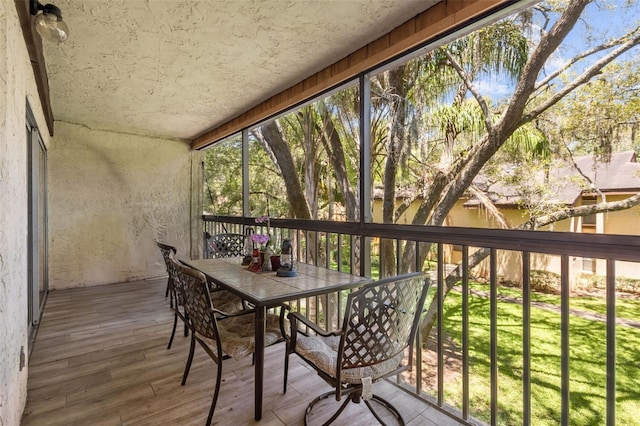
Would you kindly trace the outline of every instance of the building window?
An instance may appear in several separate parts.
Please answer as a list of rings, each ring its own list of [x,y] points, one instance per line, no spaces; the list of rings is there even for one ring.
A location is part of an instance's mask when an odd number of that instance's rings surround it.
[[[594,274],[592,273],[595,273],[595,265],[596,263],[594,259],[590,258],[583,258],[582,263],[582,272]]]
[[[591,214],[582,218],[582,225],[584,229],[584,227],[591,228],[596,228],[596,214]],[[597,203],[597,200],[595,196],[584,196],[582,200],[582,205],[593,205]]]

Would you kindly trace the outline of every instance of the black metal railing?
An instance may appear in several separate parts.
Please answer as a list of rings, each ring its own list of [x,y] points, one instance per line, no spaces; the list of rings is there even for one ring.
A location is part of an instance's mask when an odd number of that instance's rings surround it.
[[[580,258],[594,259],[603,265],[605,314],[603,318],[606,332],[603,365],[606,380],[592,385],[602,387],[605,401],[599,424],[616,425],[617,322],[616,307],[616,262],[629,262],[640,271],[640,237],[633,236],[491,229],[461,228],[271,219],[270,230],[276,241],[286,237],[294,239],[298,260],[333,269],[376,278],[385,273],[382,265],[387,264],[380,246],[381,241],[393,241],[396,273],[415,268],[429,271],[436,285],[423,322],[423,330],[430,329],[429,318],[443,320],[433,322],[433,329],[426,342],[419,341],[415,366],[411,375],[397,379],[403,388],[464,424],[488,423],[492,425],[508,423],[537,424],[534,414],[537,408],[532,402],[532,387],[539,386],[539,365],[531,366],[542,357],[532,336],[532,327],[540,327],[538,315],[532,312],[542,304],[532,300],[532,271],[557,270],[559,306],[550,305],[545,308],[559,312],[559,369],[557,386],[558,399],[557,416],[550,423],[572,424],[572,410],[580,411],[580,402],[572,401],[571,336],[571,287],[576,278],[571,265],[581,264]],[[521,384],[515,391],[521,393],[514,412],[508,414],[500,400],[515,397],[500,387],[503,344],[503,311],[514,304],[521,305],[518,324],[509,324],[510,333],[521,337],[521,351],[517,353],[519,371],[513,374]],[[341,324],[344,294],[332,294],[292,302],[293,307],[327,329]],[[247,226],[257,228],[253,218],[211,216],[203,216],[204,230],[211,235],[223,232],[244,233]],[[472,334],[472,321],[475,334],[488,334],[488,360],[471,354],[480,337]],[[509,283],[504,274],[515,272],[519,277],[515,295],[503,294],[503,283]],[[470,318],[471,307],[488,303],[486,319]],[[487,362],[488,367],[479,387],[477,375],[470,368]],[[472,397],[484,385],[488,386],[484,406]],[[402,258],[407,249],[413,249],[415,261],[407,263]],[[446,302],[447,295],[460,300],[459,304]],[[453,357],[459,365],[453,368],[447,366]],[[456,318],[447,323],[453,312],[458,312]],[[459,374],[454,384],[448,378]],[[478,323],[485,320],[487,324],[478,329]],[[457,347],[452,351],[452,340],[456,340]],[[257,232],[266,232],[259,224]]]

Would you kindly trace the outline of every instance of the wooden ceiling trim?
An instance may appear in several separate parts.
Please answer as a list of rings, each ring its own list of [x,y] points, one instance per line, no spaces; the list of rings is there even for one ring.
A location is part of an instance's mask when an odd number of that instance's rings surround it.
[[[358,75],[418,46],[426,41],[473,20],[492,10],[513,2],[512,0],[444,0],[396,28],[392,31],[326,68],[259,104],[240,115],[196,137],[192,142],[192,149],[203,148],[294,106]]]
[[[52,136],[54,131],[53,116],[50,99],[50,93],[48,83],[48,79],[41,38],[34,29],[33,18],[30,13],[29,0],[15,0],[15,4],[25,42],[32,67],[39,97],[47,126],[49,135]]]

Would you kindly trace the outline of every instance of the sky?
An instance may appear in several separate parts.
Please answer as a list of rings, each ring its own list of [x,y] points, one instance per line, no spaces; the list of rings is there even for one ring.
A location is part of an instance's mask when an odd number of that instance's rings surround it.
[[[560,47],[552,56],[545,66],[545,72],[551,72],[561,66],[578,53],[601,44],[606,40],[620,36],[640,26],[640,0],[597,0],[586,8],[577,24],[565,39]],[[494,100],[509,95],[513,92],[513,82],[508,81],[499,75],[495,75],[478,81],[477,85],[481,93],[491,93]],[[603,52],[589,57],[573,65],[572,69],[575,73],[579,73],[596,60],[611,50]],[[619,60],[628,59],[634,54],[637,58],[640,53],[640,48],[636,47],[621,56]],[[556,14],[553,20],[558,19]]]

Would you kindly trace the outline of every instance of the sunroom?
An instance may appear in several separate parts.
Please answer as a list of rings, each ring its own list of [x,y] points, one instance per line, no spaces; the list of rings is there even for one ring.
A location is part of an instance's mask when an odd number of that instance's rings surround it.
[[[249,233],[269,235],[269,250],[278,251],[285,238],[293,243],[294,261],[374,280],[423,270],[432,282],[417,336],[413,370],[380,384],[410,424],[633,424],[640,405],[636,349],[640,334],[639,175],[635,172],[638,148],[638,57],[640,6],[636,1],[343,1],[241,1],[55,2],[69,28],[69,39],[61,44],[46,42],[33,30],[32,1],[2,2],[4,123],[2,127],[1,332],[3,344],[0,424],[95,424],[98,416],[107,424],[204,424],[215,378],[207,358],[196,358],[196,371],[182,388],[178,378],[187,356],[188,340],[177,338],[173,349],[166,350],[173,314],[165,297],[166,271],[156,241],[174,245],[183,261],[212,257],[212,236],[238,233],[249,251]],[[293,369],[295,395],[281,393],[282,345],[266,348],[265,369],[263,416],[254,413],[251,359],[233,364],[222,385],[217,424],[301,424],[305,407],[321,391],[312,370]],[[327,330],[340,325],[344,292],[289,301],[294,308]],[[349,407],[336,425],[366,419]]]

